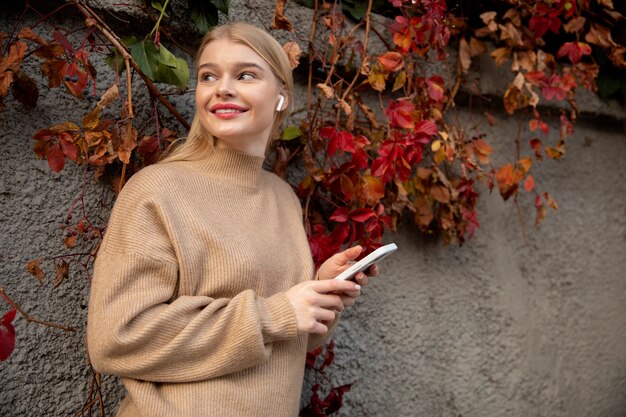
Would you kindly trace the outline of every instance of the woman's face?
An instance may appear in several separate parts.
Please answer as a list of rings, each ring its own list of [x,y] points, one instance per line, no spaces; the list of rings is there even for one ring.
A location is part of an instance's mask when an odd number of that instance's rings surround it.
[[[225,147],[255,155],[263,156],[271,133],[281,89],[281,84],[265,60],[247,46],[225,39],[219,39],[210,42],[201,53],[198,65],[198,77],[196,91],[196,111],[203,126],[216,140],[216,147]],[[286,108],[288,104],[285,99],[281,109]]]

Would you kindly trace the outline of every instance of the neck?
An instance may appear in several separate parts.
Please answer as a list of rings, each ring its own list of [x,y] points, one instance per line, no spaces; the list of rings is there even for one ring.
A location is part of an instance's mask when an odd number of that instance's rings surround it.
[[[192,161],[200,170],[213,177],[226,181],[235,185],[250,187],[257,187],[263,170],[262,166],[264,161],[264,156],[254,155],[237,150],[225,147],[215,147],[209,153],[206,158],[196,161]]]

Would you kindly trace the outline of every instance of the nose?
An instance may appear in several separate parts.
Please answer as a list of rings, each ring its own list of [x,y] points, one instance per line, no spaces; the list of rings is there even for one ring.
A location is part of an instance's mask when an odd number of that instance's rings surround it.
[[[236,95],[236,91],[234,87],[234,83],[232,78],[228,76],[223,76],[220,80],[216,91],[216,95],[220,97],[228,96],[233,97]]]

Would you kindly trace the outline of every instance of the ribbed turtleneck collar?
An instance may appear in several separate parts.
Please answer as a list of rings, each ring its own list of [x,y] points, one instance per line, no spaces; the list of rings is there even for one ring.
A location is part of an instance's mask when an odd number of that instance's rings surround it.
[[[207,157],[196,162],[199,169],[207,174],[211,176],[240,186],[251,187],[257,187],[263,168],[262,168],[265,157],[252,155],[226,148],[214,148]]]

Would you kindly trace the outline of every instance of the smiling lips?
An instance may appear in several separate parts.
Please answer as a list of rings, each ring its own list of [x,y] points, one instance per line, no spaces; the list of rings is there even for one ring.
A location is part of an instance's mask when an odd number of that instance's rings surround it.
[[[243,113],[248,111],[248,109],[234,104],[216,104],[210,108],[210,112],[214,114],[219,118],[226,119],[234,118]]]

